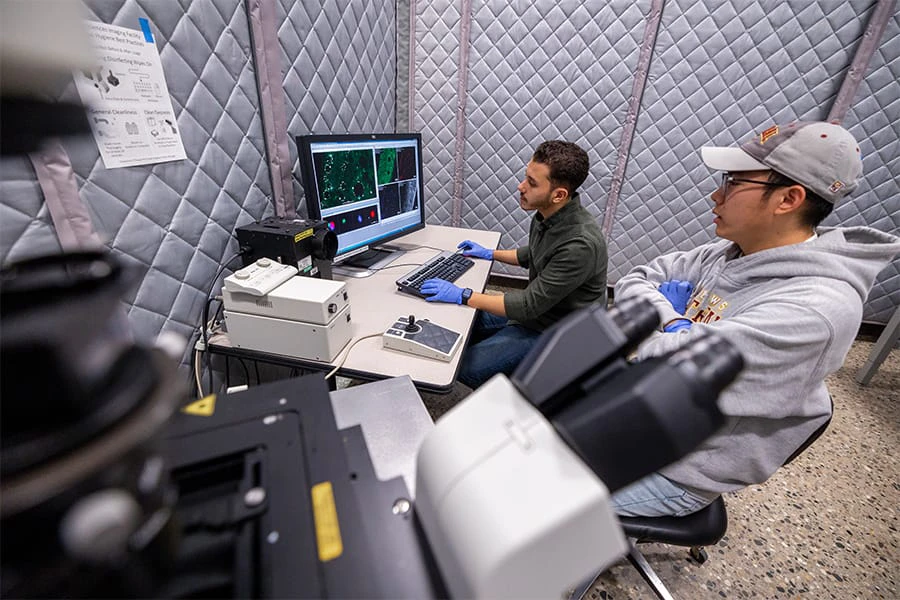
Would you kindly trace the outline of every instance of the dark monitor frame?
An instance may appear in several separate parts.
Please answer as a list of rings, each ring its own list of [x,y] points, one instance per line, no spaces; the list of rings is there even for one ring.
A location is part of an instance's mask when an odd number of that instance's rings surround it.
[[[418,207],[418,219],[416,223],[378,235],[348,248],[343,247],[341,234],[338,234],[339,248],[334,262],[361,267],[369,267],[378,262],[383,264],[386,253],[397,249],[382,246],[386,243],[425,227],[424,187],[422,165],[422,142],[420,133],[362,133],[340,134],[313,134],[296,136],[302,183],[306,200],[308,218],[315,220],[327,220],[322,214],[322,200],[319,195],[319,187],[317,183],[312,148],[314,144],[329,143],[348,144],[352,143],[377,145],[382,142],[403,141],[415,142],[416,156]],[[379,187],[376,174],[376,194]]]

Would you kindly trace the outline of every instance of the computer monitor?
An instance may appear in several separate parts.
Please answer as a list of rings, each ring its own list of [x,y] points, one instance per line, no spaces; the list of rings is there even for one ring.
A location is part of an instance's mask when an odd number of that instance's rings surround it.
[[[338,246],[335,263],[365,268],[386,264],[397,257],[397,248],[385,247],[384,243],[425,227],[423,191],[421,134],[415,133],[366,133],[355,134],[304,135],[296,138],[309,219],[325,221],[330,229],[337,234]]]

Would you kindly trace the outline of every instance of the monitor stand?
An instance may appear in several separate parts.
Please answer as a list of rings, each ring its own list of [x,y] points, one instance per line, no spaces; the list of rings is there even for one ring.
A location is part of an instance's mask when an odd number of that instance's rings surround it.
[[[404,249],[394,246],[383,245],[376,248],[370,248],[333,265],[332,272],[346,277],[359,278],[371,276],[379,269],[389,264],[405,253]]]

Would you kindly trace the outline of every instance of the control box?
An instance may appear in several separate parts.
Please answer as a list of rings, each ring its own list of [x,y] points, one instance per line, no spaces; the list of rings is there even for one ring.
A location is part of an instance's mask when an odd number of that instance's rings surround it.
[[[289,278],[261,297],[229,285],[228,278],[223,289],[223,299],[226,309],[231,311],[323,325],[327,324],[350,304],[345,282],[297,276]]]
[[[411,315],[407,317],[399,317],[392,326],[388,328],[382,336],[383,342],[383,347],[401,351],[420,356],[450,362],[461,344],[462,337],[458,332],[445,328],[426,319],[417,320]]]
[[[324,362],[331,362],[350,341],[352,333],[348,293],[344,282],[299,276],[295,267],[266,258],[260,258],[226,278],[222,289],[225,321],[231,343],[236,347]]]
[[[224,316],[232,346],[322,362],[331,362],[349,342],[352,336],[352,326],[349,306],[345,306],[328,324],[312,323],[231,311],[226,308]]]
[[[268,258],[260,258],[237,271],[224,279],[223,292],[237,292],[253,296],[264,296],[281,284],[298,274],[298,269],[294,266],[282,264]]]

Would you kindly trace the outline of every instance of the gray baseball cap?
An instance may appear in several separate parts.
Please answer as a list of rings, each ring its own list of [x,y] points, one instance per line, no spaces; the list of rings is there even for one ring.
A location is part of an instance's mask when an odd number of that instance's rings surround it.
[[[701,147],[701,158],[710,169],[734,172],[760,170],[773,170],[805,186],[829,202],[834,203],[854,190],[858,185],[862,172],[861,154],[856,139],[845,129],[837,124],[822,122],[796,122],[783,126],[775,125],[756,135],[739,147]]]

